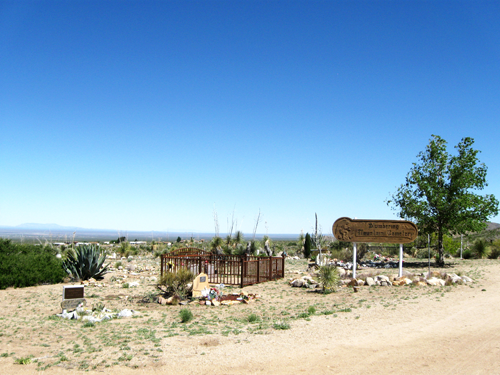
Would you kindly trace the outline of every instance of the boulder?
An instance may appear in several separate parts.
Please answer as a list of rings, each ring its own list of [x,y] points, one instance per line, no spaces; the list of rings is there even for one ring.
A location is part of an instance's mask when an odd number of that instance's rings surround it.
[[[443,286],[445,285],[445,281],[441,279],[435,278],[437,277],[432,277],[431,279],[427,279],[426,281],[428,285],[435,286]]]
[[[453,283],[458,283],[463,281],[461,277],[453,273],[447,275],[447,280],[448,280]]]
[[[371,277],[367,277],[366,280],[366,284],[369,286],[374,286],[375,284],[375,282],[373,278]]]
[[[473,281],[472,279],[466,276],[462,276],[461,278],[464,283],[472,283]]]
[[[377,275],[375,278],[375,280],[377,280],[381,282],[391,283],[390,282],[390,281],[389,277],[388,277],[384,275]]]
[[[345,269],[341,267],[337,267],[338,272],[340,277],[344,277],[346,273]]]

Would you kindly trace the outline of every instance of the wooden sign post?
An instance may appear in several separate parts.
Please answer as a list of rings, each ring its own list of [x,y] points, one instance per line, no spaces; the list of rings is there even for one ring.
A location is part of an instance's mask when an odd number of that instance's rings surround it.
[[[353,277],[356,278],[356,242],[373,242],[400,243],[399,266],[399,277],[402,276],[403,248],[403,243],[408,243],[414,241],[418,234],[418,229],[416,225],[410,221],[396,220],[365,220],[351,219],[347,217],[341,217],[335,221],[332,228],[332,232],[338,241],[353,242]]]

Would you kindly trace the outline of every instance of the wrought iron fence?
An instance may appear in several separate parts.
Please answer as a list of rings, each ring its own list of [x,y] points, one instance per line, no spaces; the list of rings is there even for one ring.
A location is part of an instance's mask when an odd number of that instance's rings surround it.
[[[182,248],[171,253],[163,254],[161,258],[161,277],[167,272],[175,272],[182,267],[189,269],[195,274],[204,273],[208,274],[208,282],[214,284],[238,285],[242,287],[267,281],[279,279],[284,277],[285,261],[285,257],[272,257],[224,255],[220,255],[206,252],[201,249],[191,248]]]

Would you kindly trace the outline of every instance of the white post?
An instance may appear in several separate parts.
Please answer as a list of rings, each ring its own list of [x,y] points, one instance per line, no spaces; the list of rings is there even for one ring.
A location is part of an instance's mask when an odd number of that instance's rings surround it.
[[[402,277],[403,275],[403,244],[400,244],[399,261],[399,277]]]
[[[356,266],[357,250],[357,246],[356,242],[353,242],[353,278],[356,278]]]
[[[460,259],[464,259],[462,258],[463,242],[463,234],[461,234],[461,242],[460,255]]]

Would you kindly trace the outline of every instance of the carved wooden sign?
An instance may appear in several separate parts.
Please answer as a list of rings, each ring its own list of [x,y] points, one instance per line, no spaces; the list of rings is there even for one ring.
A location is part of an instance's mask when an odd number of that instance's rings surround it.
[[[414,241],[418,234],[418,227],[413,223],[408,221],[396,220],[365,220],[351,219],[347,217],[341,217],[334,222],[332,230],[336,240],[348,242],[371,242],[394,243],[408,243]]]

